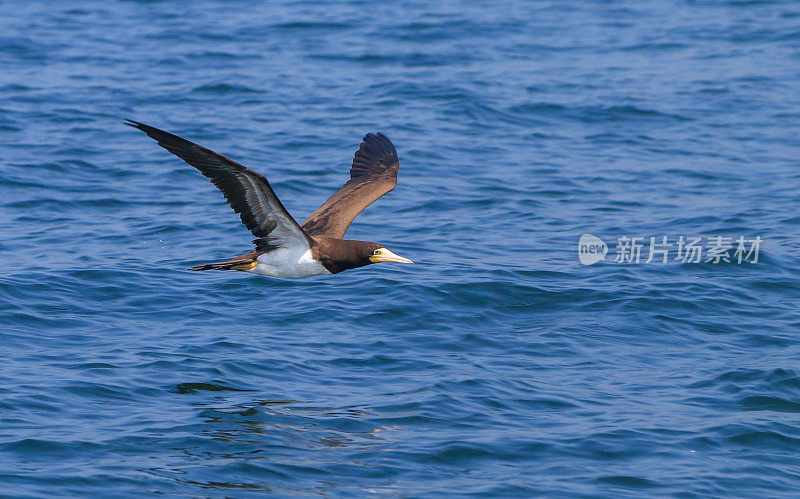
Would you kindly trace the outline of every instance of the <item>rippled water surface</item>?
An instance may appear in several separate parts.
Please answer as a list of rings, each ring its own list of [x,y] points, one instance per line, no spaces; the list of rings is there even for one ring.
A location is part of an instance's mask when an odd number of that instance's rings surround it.
[[[485,2],[176,2],[0,2],[0,480],[3,494],[18,496],[91,495],[248,496],[264,495],[420,496],[795,496],[800,486],[800,280],[800,165],[800,4],[793,1],[519,1]],[[289,282],[233,272],[188,272],[187,267],[247,252],[252,238],[211,183],[142,134],[121,124],[124,117],[159,126],[206,145],[266,174],[287,208],[301,221],[345,180],[353,153],[365,132],[383,131],[397,146],[402,164],[398,188],[359,216],[347,236],[377,241],[417,262],[416,266],[378,265],[326,277]],[[616,263],[617,239],[623,237],[761,237],[758,263],[666,262]],[[602,237],[611,247],[605,262],[586,267],[578,261],[577,241],[584,232]]]

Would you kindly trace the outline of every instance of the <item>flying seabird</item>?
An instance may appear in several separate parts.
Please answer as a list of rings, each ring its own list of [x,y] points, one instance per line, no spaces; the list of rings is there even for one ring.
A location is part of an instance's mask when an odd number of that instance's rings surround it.
[[[300,225],[286,210],[264,176],[222,155],[168,132],[128,119],[126,124],[144,132],[161,146],[197,169],[219,189],[245,225],[256,238],[253,242],[256,247],[253,251],[226,261],[195,266],[190,270],[236,270],[280,278],[301,278],[325,274],[334,274],[350,269],[381,262],[414,263],[408,259],[395,254],[378,243],[343,239],[348,228],[356,216],[369,205],[396,187],[399,162],[396,149],[387,137],[380,133],[366,135],[354,157],[350,172],[350,180]]]

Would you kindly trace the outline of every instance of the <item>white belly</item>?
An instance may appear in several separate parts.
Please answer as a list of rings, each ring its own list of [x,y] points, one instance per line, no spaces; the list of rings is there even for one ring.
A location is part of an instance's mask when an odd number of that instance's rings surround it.
[[[310,250],[298,251],[291,248],[280,248],[258,256],[258,265],[246,272],[254,273],[271,277],[286,278],[303,278],[318,275],[330,274],[330,272],[322,265],[312,258]]]

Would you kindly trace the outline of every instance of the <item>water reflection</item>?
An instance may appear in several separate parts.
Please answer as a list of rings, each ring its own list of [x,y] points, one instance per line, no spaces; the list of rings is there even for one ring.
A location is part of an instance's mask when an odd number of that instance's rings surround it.
[[[173,456],[168,465],[146,470],[149,474],[177,483],[215,490],[237,490],[239,494],[249,491],[274,494],[324,494],[336,485],[337,490],[351,481],[354,493],[367,491],[357,485],[359,478],[350,472],[331,481],[331,475],[342,473],[343,469],[358,466],[370,474],[376,457],[375,451],[392,447],[391,432],[398,431],[399,427],[376,424],[373,420],[382,417],[364,405],[329,406],[288,399],[240,400],[231,406],[224,396],[195,404],[199,422],[175,430],[183,436],[170,444]],[[370,493],[387,494],[397,493],[387,476],[377,480]],[[194,384],[193,390],[205,390]],[[179,393],[193,393],[185,390],[175,390]],[[210,391],[224,391],[216,387]]]

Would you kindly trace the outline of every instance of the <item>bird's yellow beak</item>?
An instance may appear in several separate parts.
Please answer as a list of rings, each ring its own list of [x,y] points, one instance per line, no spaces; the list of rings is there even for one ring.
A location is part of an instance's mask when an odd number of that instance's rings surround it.
[[[372,263],[390,262],[412,264],[414,263],[411,260],[395,254],[385,248],[380,248],[375,251],[375,253],[369,258]]]

